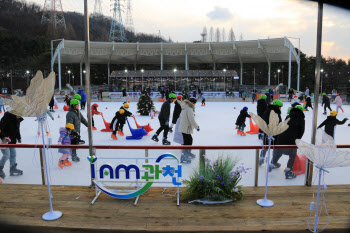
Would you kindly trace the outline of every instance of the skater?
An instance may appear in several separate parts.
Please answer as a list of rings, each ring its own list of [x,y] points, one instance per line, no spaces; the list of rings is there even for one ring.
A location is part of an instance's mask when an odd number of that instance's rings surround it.
[[[20,116],[15,115],[9,112],[6,112],[0,121],[0,137],[2,141],[2,144],[12,144],[21,143],[20,124],[24,119]],[[0,149],[3,155],[0,161],[0,176],[3,180],[6,176],[3,170],[4,166],[7,160],[10,159],[10,176],[23,175],[23,171],[18,169],[17,170],[16,153],[16,148],[12,147],[13,148],[6,148]]]
[[[170,104],[174,102],[176,98],[177,98],[175,94],[169,94],[168,98],[162,105],[161,110],[158,116],[159,121],[160,123],[160,127],[151,139],[157,142],[159,141],[159,140],[157,136],[164,130],[162,144],[164,145],[168,145],[172,144],[167,140],[167,137],[169,129],[169,125],[170,109],[171,108]]]
[[[331,115],[327,117],[327,119],[320,124],[317,129],[321,128],[321,127],[325,126],[325,131],[326,133],[334,138],[334,134],[335,126],[338,125],[343,125],[348,119],[349,118],[345,118],[341,121],[340,121],[336,118],[337,114],[337,112],[335,111],[331,111],[330,114]]]
[[[96,103],[91,106],[91,110],[92,118],[91,116],[92,120],[92,128],[93,130],[97,130],[97,128],[95,128],[94,121],[94,120],[93,116],[96,115],[101,115],[101,112],[100,112],[96,109],[100,106]]]
[[[291,108],[290,106],[287,111],[287,115],[289,115],[291,110],[292,109],[297,106],[301,104],[298,102],[293,102],[295,103],[291,104]]]
[[[43,124],[46,134],[49,135],[49,132],[47,128],[47,114],[53,121],[54,119],[52,115],[48,109],[47,109],[43,116],[44,117],[43,120],[42,124]],[[38,121],[38,129],[37,133],[39,137],[40,136],[42,131],[41,122]]]
[[[127,96],[126,89],[124,88],[122,88],[122,94],[124,103],[125,102],[127,102]]]
[[[305,94],[303,93],[301,93],[298,98],[301,104],[302,103],[303,103],[305,98]]]
[[[1,114],[3,109],[4,113],[6,112],[5,109],[4,104],[5,106],[4,99],[2,97],[1,93],[0,96],[0,114]]]
[[[290,119],[288,123],[289,127],[286,131],[279,135],[276,141],[276,145],[296,145],[295,140],[303,137],[305,129],[305,116],[303,112],[303,107],[299,105],[295,106],[297,107],[291,109],[290,113],[285,120]],[[285,178],[288,179],[296,178],[296,173],[292,172],[295,159],[297,153],[297,149],[274,149],[273,152],[273,158],[272,158],[269,171],[275,168],[278,168],[282,165],[278,161],[283,154],[288,155],[289,159],[287,164],[287,168],[285,170]]]
[[[129,111],[128,112],[129,108],[129,104],[128,103],[124,103],[123,106],[120,107],[120,109],[122,109],[126,112],[124,113],[125,117],[134,117],[132,113]]]
[[[181,107],[180,102],[181,102],[183,97],[181,96],[183,95],[178,95],[176,98],[176,100],[174,102],[175,105],[172,118],[172,123],[169,129],[169,132],[172,133],[173,131],[173,127],[176,123],[180,115],[182,110]]]
[[[71,145],[71,141],[75,136],[72,135],[72,131],[74,130],[74,125],[70,123],[65,124],[65,128],[61,127],[59,132],[60,134],[59,141],[58,139],[58,144],[63,145]],[[69,157],[72,153],[72,149],[68,148],[60,148],[59,147],[58,152],[63,154],[59,160],[58,165],[62,170],[64,166],[71,166],[72,164],[68,159]]]
[[[169,92],[168,88],[166,88],[165,93],[165,99],[168,100],[169,98]]]
[[[266,94],[266,101],[267,105],[269,105],[271,101],[271,97],[270,94],[269,89],[266,89],[265,96]]]
[[[281,107],[283,107],[283,103],[279,100],[274,100],[271,106],[269,104],[266,110],[263,115],[262,119],[265,121],[268,126],[269,124],[270,112],[273,111],[278,115],[279,121],[280,122],[282,122],[281,113]],[[269,150],[267,149],[262,149],[260,156],[259,163],[259,167],[264,161],[264,160],[266,153]],[[264,133],[263,138],[263,144],[268,146],[269,144],[268,135]],[[275,141],[277,140],[278,136],[274,136]]]
[[[296,102],[299,103],[299,100],[297,95],[294,95],[294,97],[291,102],[294,103]]]
[[[195,120],[194,113],[195,103],[196,105],[197,100],[193,97],[192,96],[189,100],[185,100],[181,105],[182,109],[180,122],[179,129],[183,136],[183,145],[192,145],[193,143],[193,139],[191,134],[193,134],[193,129],[195,128],[199,133],[200,129],[198,125]],[[181,157],[181,162],[187,163],[191,163],[191,158],[194,158],[195,156],[192,152],[191,154],[191,149],[184,149],[182,154]]]
[[[305,96],[308,96],[309,95],[309,91],[308,87],[306,87]]]
[[[244,91],[243,90],[242,97],[242,101],[245,101],[246,97],[246,94],[248,94]]]
[[[87,99],[87,95],[85,91],[86,90],[82,90],[80,97],[81,95],[81,110],[85,110],[86,103]]]
[[[322,103],[321,107],[322,106],[324,105],[324,113],[322,114],[326,115],[327,113],[326,109],[328,108],[331,112],[332,110],[330,106],[330,101],[329,97],[327,97],[326,93],[322,93],[323,98]]]
[[[252,103],[254,104],[256,96],[256,93],[253,89],[252,96]]]
[[[102,88],[99,88],[99,95],[101,99],[101,101],[103,101],[103,97],[102,92],[103,94]]]
[[[50,111],[50,112],[54,112],[54,108],[53,110],[54,104],[54,100],[53,95],[49,103]]]
[[[206,106],[205,101],[205,99],[204,94],[200,94],[202,103],[201,107],[202,106]]]
[[[70,103],[71,99],[68,95],[66,95],[64,101],[68,107],[69,108],[70,107]]]
[[[126,117],[125,114],[125,110],[123,109],[118,109],[120,110],[116,112],[115,116],[112,121],[110,125],[110,129],[114,130],[113,131],[111,135],[111,138],[114,140],[118,140],[116,133],[118,132],[119,135],[124,136],[123,129],[125,122]]]
[[[260,98],[257,102],[257,111],[258,117],[259,115],[262,119],[264,112],[265,112],[267,108],[267,104],[265,100],[266,99],[266,95],[262,94],[261,96],[260,94]],[[259,132],[258,136],[259,140],[263,138],[263,132],[260,128],[259,131]]]
[[[73,99],[70,103],[70,107],[68,112],[66,115],[66,125],[67,123],[71,123],[74,125],[73,134],[77,137],[72,140],[71,144],[83,144],[86,142],[82,140],[80,140],[80,124],[82,123],[87,127],[88,127],[88,123],[79,110],[79,100]],[[77,162],[81,161],[80,160],[80,159],[77,155],[75,147],[73,150],[72,148],[72,161]]]
[[[270,101],[274,101],[273,100],[274,93],[273,88],[270,88],[270,91],[269,91],[271,99]]]
[[[197,98],[197,92],[195,88],[193,90],[193,97],[196,98]]]
[[[244,132],[244,128],[246,127],[245,122],[246,118],[250,118],[251,117],[248,113],[247,110],[248,112],[248,107],[244,107],[240,112],[240,113],[236,120],[236,128],[238,128],[237,134],[241,136],[246,136],[246,134]]]
[[[305,110],[305,111],[309,111],[308,108],[309,106],[312,110],[313,109],[310,95],[309,94],[306,98],[305,103],[306,101]]]
[[[291,102],[293,98],[294,92],[292,88],[290,88],[288,92],[289,95],[288,100]]]
[[[342,98],[338,95],[340,94],[336,94],[336,97],[333,103],[336,103],[337,105],[337,110],[335,111],[339,112],[338,109],[339,111],[339,107],[342,111],[343,114],[344,112],[344,110],[342,108]]]

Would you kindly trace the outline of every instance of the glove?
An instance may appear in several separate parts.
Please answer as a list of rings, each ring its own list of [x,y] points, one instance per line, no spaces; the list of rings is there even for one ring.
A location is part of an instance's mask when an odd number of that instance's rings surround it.
[[[165,125],[169,125],[169,121],[165,121]]]
[[[173,133],[172,127],[169,127],[169,132],[172,133]]]
[[[198,128],[197,130],[199,133],[200,129],[200,128]]]
[[[18,143],[22,143],[21,139],[18,139]]]

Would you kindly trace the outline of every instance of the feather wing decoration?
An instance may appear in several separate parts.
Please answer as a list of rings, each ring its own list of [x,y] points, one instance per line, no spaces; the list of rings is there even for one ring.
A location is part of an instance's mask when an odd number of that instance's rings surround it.
[[[318,129],[316,136],[316,145],[310,144],[298,139],[296,140],[296,144],[301,152],[310,160],[315,164],[319,166],[325,168],[344,167],[350,165],[350,152],[342,151],[336,151],[336,145],[334,139],[323,131],[322,129]]]
[[[9,106],[6,110],[12,113],[24,117],[39,117],[43,116],[44,112],[45,112],[50,101],[54,93],[55,79],[55,73],[51,72],[49,76],[45,80],[41,71],[37,71],[35,77],[31,80],[30,85],[27,90],[25,97],[21,97],[14,95],[10,96],[13,98],[10,100],[4,100]]]
[[[254,114],[255,113],[249,113],[252,118],[254,121],[262,131],[266,133],[267,135],[272,136],[278,135],[282,133],[288,129],[289,127],[288,123],[290,119],[287,119],[287,120],[283,122],[279,122],[279,119],[277,114],[273,111],[270,112],[269,121],[269,125],[267,125],[265,121],[259,116]]]

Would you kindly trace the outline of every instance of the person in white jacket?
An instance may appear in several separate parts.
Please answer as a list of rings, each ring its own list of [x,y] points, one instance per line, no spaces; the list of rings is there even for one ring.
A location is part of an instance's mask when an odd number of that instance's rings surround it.
[[[196,102],[197,102],[196,98],[192,97],[191,96],[190,100],[184,100],[186,101],[180,103],[182,109],[181,113],[179,129],[183,136],[183,145],[192,145],[193,143],[193,139],[191,134],[193,134],[193,128],[200,132],[200,129],[198,125],[195,120],[194,114],[194,110]],[[185,162],[190,163],[190,158],[194,158],[196,156],[190,152],[192,151],[191,150],[185,149],[181,157],[181,162]]]

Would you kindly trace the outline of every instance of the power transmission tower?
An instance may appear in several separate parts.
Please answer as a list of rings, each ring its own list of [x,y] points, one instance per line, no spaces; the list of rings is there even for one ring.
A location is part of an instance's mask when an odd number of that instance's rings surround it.
[[[200,34],[202,38],[202,42],[205,43],[203,42],[207,42],[207,29],[205,26],[203,29],[203,32]]]
[[[231,27],[229,34],[229,41],[235,41],[236,40],[234,32],[232,28]]]
[[[220,34],[220,30],[218,27],[216,30],[215,36],[216,42],[220,42],[221,38]]]
[[[132,13],[132,3],[131,1],[133,0],[125,0],[127,1],[126,12],[125,28],[132,32],[134,32],[134,27]]]
[[[111,26],[109,39],[110,41],[121,42],[125,42],[126,40],[124,29],[124,26],[122,20],[121,7],[120,0],[113,0],[114,2],[112,5],[113,15],[112,22]]]
[[[45,0],[42,17],[41,22],[41,24],[49,23],[50,25],[51,23],[54,28],[55,31],[58,26],[65,28],[66,28],[66,25],[62,7],[61,0]]]
[[[102,13],[101,0],[95,0],[93,15],[102,15]]]
[[[243,34],[241,32],[240,37],[240,41],[243,41]]]
[[[222,31],[222,41],[226,41],[226,35],[225,28],[223,28]]]
[[[210,29],[209,35],[210,39],[209,37],[210,42],[213,42],[214,38],[214,30],[212,26]]]

